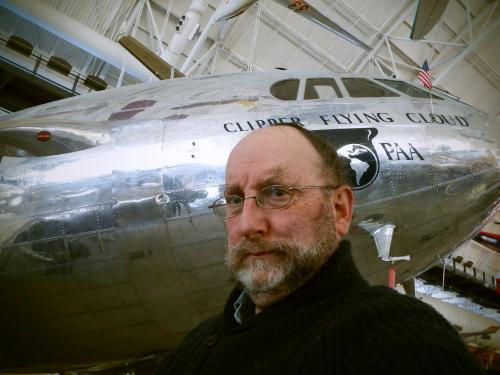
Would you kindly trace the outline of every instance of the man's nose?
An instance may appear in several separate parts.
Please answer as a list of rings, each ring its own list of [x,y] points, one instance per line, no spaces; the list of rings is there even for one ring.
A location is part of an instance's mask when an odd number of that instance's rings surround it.
[[[251,237],[257,234],[263,235],[267,232],[268,224],[268,219],[264,209],[258,206],[257,202],[255,197],[249,197],[243,202],[242,212],[234,219],[237,219],[236,227],[240,235],[244,237]]]

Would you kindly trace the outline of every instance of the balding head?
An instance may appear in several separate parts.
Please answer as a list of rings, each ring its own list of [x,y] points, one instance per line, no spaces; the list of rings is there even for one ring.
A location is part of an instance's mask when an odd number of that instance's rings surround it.
[[[286,172],[290,178],[289,184],[306,183],[319,183],[326,184],[327,182],[323,175],[323,163],[320,156],[312,144],[295,128],[288,126],[274,126],[253,132],[246,137],[234,148],[229,157],[227,166],[226,181],[228,185],[232,184],[231,180],[235,172],[245,172],[266,173],[265,178],[271,178],[273,174],[278,177]],[[266,167],[266,172],[262,169]]]
[[[323,176],[328,183],[332,185],[350,185],[351,181],[347,174],[347,169],[344,160],[338,156],[335,148],[318,135],[305,129],[299,125],[292,123],[286,123],[282,124],[276,124],[271,127],[262,129],[250,134],[239,143],[243,144],[251,140],[255,136],[262,138],[268,138],[271,142],[270,150],[276,153],[281,146],[280,142],[275,139],[282,138],[285,140],[285,150],[292,152],[296,151],[295,146],[299,146],[299,142],[294,142],[301,137],[309,143],[313,147],[319,158],[319,167]],[[302,152],[297,155],[303,157]],[[231,161],[231,155],[229,160]]]

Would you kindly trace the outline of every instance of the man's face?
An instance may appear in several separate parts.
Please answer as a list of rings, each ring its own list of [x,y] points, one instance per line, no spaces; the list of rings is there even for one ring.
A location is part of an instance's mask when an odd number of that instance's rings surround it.
[[[277,209],[264,209],[259,207],[254,199],[245,200],[242,214],[225,220],[228,238],[228,249],[226,260],[233,275],[245,288],[249,293],[271,293],[275,291],[292,291],[309,279],[321,266],[336,248],[338,235],[335,225],[335,211],[331,190],[307,189],[300,191],[296,191],[290,204],[285,207]],[[235,194],[247,196],[254,196],[263,188],[270,185],[303,186],[316,185],[331,185],[322,175],[320,158],[316,151],[306,138],[295,129],[286,127],[275,127],[261,130],[245,138],[231,153],[226,170],[226,194]]]

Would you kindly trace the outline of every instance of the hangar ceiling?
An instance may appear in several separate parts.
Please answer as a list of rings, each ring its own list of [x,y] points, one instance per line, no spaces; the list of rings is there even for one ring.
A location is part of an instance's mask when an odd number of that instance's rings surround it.
[[[259,0],[238,17],[215,23],[193,60],[195,64],[183,69],[190,75],[225,73],[279,68],[324,71],[346,71],[399,77],[406,80],[417,81],[417,74],[424,60],[428,60],[436,85],[489,113],[493,120],[500,121],[500,0],[450,0],[442,17],[424,40],[410,41],[409,37],[418,2],[414,0],[308,0],[311,5],[372,48],[367,51],[309,21],[271,0]],[[93,30],[111,42],[129,33],[160,55],[162,48],[168,62],[180,69],[219,3],[224,2],[219,0],[87,0],[1,0],[0,5],[0,87],[3,98],[27,91],[27,81],[30,74],[39,78],[33,91],[43,93],[45,100],[85,93],[98,87],[82,83],[89,76],[104,80],[108,88],[156,79],[149,74],[141,75],[133,72],[133,62],[123,63],[124,50],[116,43],[117,50],[108,47],[105,55],[96,50],[97,39],[89,33]],[[173,46],[175,34],[182,32],[182,18],[191,6],[201,10],[200,24],[178,57],[168,53],[169,46]],[[28,57],[5,46],[12,36],[19,37],[33,45],[33,54]],[[71,73],[66,75],[46,65],[51,57],[58,57],[70,64]],[[6,108],[12,111],[29,105],[30,98],[24,98],[25,102]],[[31,15],[15,10],[19,5],[32,10]],[[69,29],[70,36],[59,31],[60,27]],[[47,12],[45,20],[40,19]],[[19,78],[23,71],[24,79]]]

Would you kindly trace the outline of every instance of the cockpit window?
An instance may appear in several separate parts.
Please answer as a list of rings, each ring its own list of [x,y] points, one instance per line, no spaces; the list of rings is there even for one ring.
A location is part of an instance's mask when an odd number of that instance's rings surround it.
[[[286,80],[278,81],[271,86],[270,91],[273,96],[278,99],[283,100],[296,100],[299,86],[299,79],[288,79]]]
[[[374,82],[367,79],[361,78],[342,78],[342,81],[350,96],[353,97],[395,97],[400,96],[395,93],[379,85]]]
[[[315,78],[313,79],[307,79],[305,89],[304,98],[305,100],[314,99],[322,99],[341,98],[342,95],[334,79],[330,78]]]
[[[408,84],[406,82],[384,79],[375,79],[407,95],[412,97],[429,99],[431,94],[433,99],[443,100],[441,98],[425,91]]]

